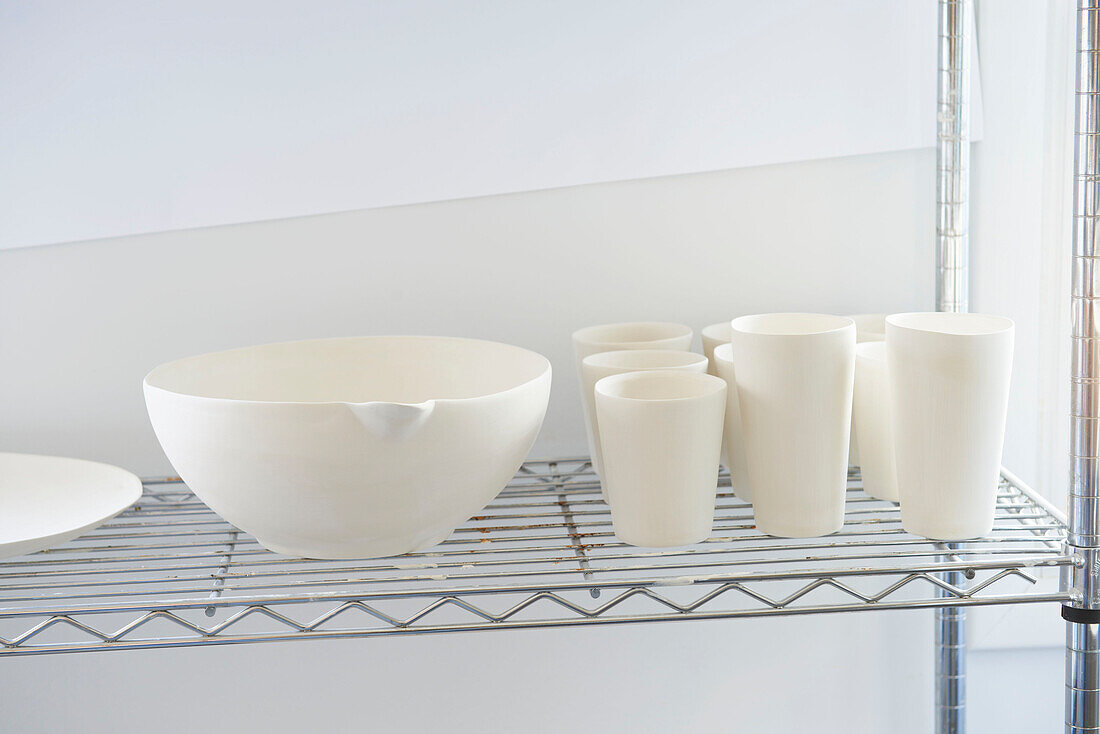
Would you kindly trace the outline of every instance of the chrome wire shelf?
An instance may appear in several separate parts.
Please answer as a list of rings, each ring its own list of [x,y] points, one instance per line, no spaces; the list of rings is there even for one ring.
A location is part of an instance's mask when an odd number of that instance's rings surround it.
[[[638,549],[616,541],[597,480],[584,458],[528,462],[493,503],[430,551],[377,560],[327,561],[287,558],[265,550],[250,536],[225,523],[175,478],[148,479],[140,502],[112,522],[67,545],[0,563],[0,656],[531,627],[747,617],[870,610],[1066,601],[1067,594],[1029,591],[1037,568],[1072,565],[1073,557],[1064,551],[1065,522],[1056,509],[1006,472],[999,487],[996,526],[992,536],[950,548],[903,532],[897,506],[864,495],[857,472],[850,473],[845,526],[828,538],[779,539],[757,532],[750,507],[730,493],[728,475],[720,476],[714,536],[700,545],[678,549]],[[943,571],[962,571],[968,583],[956,586],[943,580]]]

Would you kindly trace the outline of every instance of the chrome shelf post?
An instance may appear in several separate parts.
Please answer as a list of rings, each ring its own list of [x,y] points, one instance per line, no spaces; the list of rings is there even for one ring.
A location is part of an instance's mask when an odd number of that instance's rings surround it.
[[[972,0],[939,0],[938,15],[936,245],[936,311],[967,312],[969,307],[968,256],[970,129],[970,108],[972,28],[969,19],[972,12]],[[966,670],[965,609],[961,607],[942,607],[935,611],[935,733],[940,734],[960,734],[965,731],[965,678]],[[964,587],[966,580],[959,572],[948,572],[942,577],[947,584]],[[944,549],[953,550],[956,544],[950,544]]]
[[[1100,270],[1096,266],[1100,252],[1100,84],[1100,0],[1079,0],[1077,14],[1072,295],[1071,461],[1068,512],[1068,547],[1076,562],[1064,579],[1072,600],[1062,607],[1067,624],[1066,702],[1066,733],[1100,732],[1100,317]]]

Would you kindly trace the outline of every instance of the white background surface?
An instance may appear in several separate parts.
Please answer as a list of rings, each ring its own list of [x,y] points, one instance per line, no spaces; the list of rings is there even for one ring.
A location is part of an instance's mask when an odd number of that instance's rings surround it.
[[[141,0],[13,0],[0,4],[0,190],[0,248],[220,224],[929,146],[934,143],[936,2],[689,0],[624,0],[544,2],[529,0],[403,0],[399,2],[268,0],[145,2]]]
[[[669,318],[699,327],[735,313],[807,308],[840,313],[928,307],[932,301],[933,150],[918,150],[126,238],[0,252],[0,448],[105,459],[144,474],[167,471],[141,405],[140,379],[149,368],[169,358],[247,343],[325,335],[394,332],[448,333],[502,339],[542,351],[557,367],[551,409],[536,454],[580,452],[585,444],[571,366],[569,332],[585,324],[631,318]],[[190,732],[202,728],[295,732],[389,726],[391,731],[778,731],[926,733],[931,730],[932,613],[907,612],[743,622],[622,627],[17,659],[0,666],[3,728],[21,732]],[[998,0],[978,8],[987,123],[984,141],[974,147],[973,308],[1014,317],[1018,342],[1005,462],[1030,482],[1064,461],[1065,444],[1043,453],[1038,435],[1052,406],[1041,388],[1064,377],[1039,357],[1066,348],[1043,329],[1039,314],[1051,306],[1037,273],[1065,269],[1068,259],[1047,263],[1043,203],[1050,193],[1044,151],[1047,130],[1045,6],[1028,0]],[[1050,731],[1062,726],[1062,655],[1056,606],[973,611],[968,684],[971,732]],[[1035,649],[1005,650],[1005,630],[1035,633],[1007,638]],[[1065,484],[1044,487],[1057,498]]]

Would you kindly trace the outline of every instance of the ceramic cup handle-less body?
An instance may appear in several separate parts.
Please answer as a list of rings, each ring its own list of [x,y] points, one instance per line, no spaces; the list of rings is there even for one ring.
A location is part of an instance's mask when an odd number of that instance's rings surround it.
[[[714,360],[714,352],[720,346],[731,342],[731,321],[722,321],[705,327],[700,331],[704,355],[711,361],[707,373],[718,376],[718,372]]]
[[[885,324],[886,314],[857,314],[847,316],[854,321],[856,328],[856,337],[857,345],[866,342],[885,341]],[[857,438],[855,430],[855,423],[854,418],[849,443],[849,464],[853,466],[860,466],[860,457]]]
[[[601,379],[594,388],[605,461],[605,478],[613,500],[611,507],[615,535],[628,544],[649,547],[680,546],[703,541],[709,536],[713,523],[719,456],[726,403],[726,382],[708,374],[679,371],[651,371],[620,374]]]
[[[716,349],[722,345],[731,343],[731,321],[727,320],[706,326],[700,332],[704,355],[708,358],[709,364],[707,371],[710,374],[721,377],[714,356]],[[720,463],[724,467],[732,471],[727,446],[728,438],[723,440],[723,446]]]
[[[582,361],[587,357],[602,352],[628,350],[670,349],[685,351],[690,350],[693,334],[692,328],[681,324],[661,322],[628,322],[585,327],[572,334],[578,380],[578,384],[582,386],[581,395],[590,456],[592,460],[594,472],[599,475],[602,468],[598,465],[596,440],[597,430],[594,415],[594,394],[583,389]]]
[[[885,341],[885,326],[887,314],[883,313],[876,314],[856,314],[847,316],[855,322],[857,344],[869,341]]]
[[[726,464],[730,472],[732,490],[741,500],[752,503],[752,492],[747,469],[747,465],[739,399],[731,344],[721,344],[714,350],[713,361],[717,368],[717,376],[726,381],[728,389],[726,417],[724,431],[724,453],[727,457]]]
[[[873,497],[893,502],[899,501],[897,485],[895,455],[890,404],[891,400],[886,363],[886,344],[881,341],[858,343],[856,350],[856,370],[853,406],[853,427],[862,447],[861,460],[861,473],[865,492]]]
[[[623,350],[593,354],[587,357],[581,362],[581,377],[584,394],[594,394],[595,385],[599,380],[612,375],[638,371],[663,370],[680,370],[699,373],[706,372],[708,364],[707,358],[693,352],[674,350]],[[593,425],[591,461],[596,466],[603,466],[602,448],[598,425],[598,415],[594,410],[590,417]],[[601,488],[605,501],[611,503],[605,482],[601,482]]]
[[[737,318],[733,322],[732,349],[756,524],[764,533],[786,537],[814,537],[838,531],[843,525],[854,370],[855,326],[849,318],[818,314],[767,314]]]
[[[992,529],[1006,422],[1013,352],[1014,326],[1010,319],[979,314],[914,313],[890,315],[887,320],[887,353],[898,484],[903,527],[911,533],[939,540],[960,540],[987,535]]]

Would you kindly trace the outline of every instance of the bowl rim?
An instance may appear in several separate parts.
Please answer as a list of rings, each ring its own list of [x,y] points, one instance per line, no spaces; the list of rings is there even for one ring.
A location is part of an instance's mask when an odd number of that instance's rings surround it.
[[[286,406],[361,406],[373,404],[383,404],[428,407],[438,403],[462,403],[500,396],[523,389],[532,384],[552,377],[552,365],[545,356],[535,351],[504,342],[463,337],[426,335],[390,334],[358,336],[327,337],[264,343],[202,353],[173,360],[158,365],[148,372],[143,379],[143,387],[146,394],[152,390],[179,396],[193,400],[245,405]],[[200,360],[211,356],[271,346],[328,342],[377,340],[375,339],[393,339],[465,342],[502,346],[536,356],[541,360],[543,369],[535,376],[506,389],[474,396],[457,398],[433,398],[419,402],[407,402],[376,400],[358,402],[354,401],[277,401],[205,396],[171,389],[150,381],[158,371],[189,361]]]

